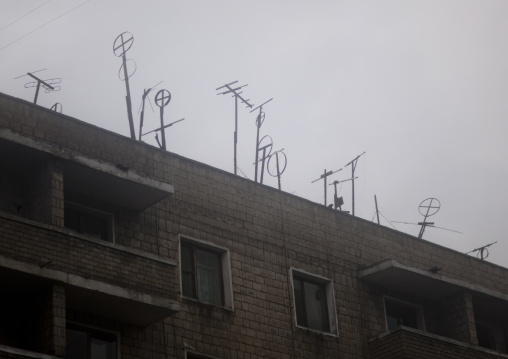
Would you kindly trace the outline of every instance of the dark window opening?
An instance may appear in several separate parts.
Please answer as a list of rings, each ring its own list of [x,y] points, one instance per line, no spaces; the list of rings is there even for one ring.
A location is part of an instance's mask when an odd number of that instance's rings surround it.
[[[106,241],[113,242],[112,223],[112,216],[106,213],[99,212],[92,209],[71,204],[65,202],[64,226],[77,232],[94,238]]]
[[[385,299],[385,305],[387,325],[388,330],[393,329],[399,326],[405,326],[417,329],[423,329],[422,316],[420,307],[415,305],[395,300]]]
[[[507,353],[506,336],[506,332],[503,327],[504,326],[494,324],[490,325],[483,323],[476,323],[476,330],[478,342],[479,346],[490,349],[495,350],[502,353]]]
[[[117,355],[117,339],[114,334],[106,333],[100,331],[69,325],[66,331],[67,341],[66,354],[66,359],[116,359]]]
[[[296,276],[293,278],[293,282],[295,301],[295,308],[297,320],[297,324],[308,328],[325,332],[330,332],[329,315],[326,290],[326,283],[318,282]]]
[[[206,303],[222,306],[224,302],[223,297],[222,260],[221,261],[222,254],[187,243],[182,243],[181,248],[181,264],[182,292],[183,296],[193,298]]]

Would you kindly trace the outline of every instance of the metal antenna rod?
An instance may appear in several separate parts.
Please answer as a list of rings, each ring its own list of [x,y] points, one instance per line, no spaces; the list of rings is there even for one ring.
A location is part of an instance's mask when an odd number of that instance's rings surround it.
[[[354,174],[356,167],[358,159],[364,154],[367,152],[365,150],[363,153],[359,155],[354,159],[344,166],[345,167],[351,165],[352,171],[352,177],[351,175],[352,183],[352,215],[355,216],[355,195],[354,178],[355,180]]]
[[[256,143],[255,164],[255,182],[257,182],[258,172],[258,165],[259,159],[258,161],[259,149],[259,136],[260,128],[265,118],[263,110],[263,106],[272,100],[274,99],[272,98],[250,111],[251,114],[254,111],[259,108],[259,113],[256,119],[257,132]],[[261,184],[263,175],[261,173]],[[264,163],[263,161],[263,165],[264,167]]]
[[[251,108],[254,107],[250,103],[241,96],[241,92],[237,91],[244,87],[248,84],[233,88],[231,86],[239,81],[235,81],[228,84],[226,84],[216,89],[216,91],[226,88],[226,91],[216,94],[219,95],[223,95],[232,93],[235,98],[235,121],[234,144],[234,174],[237,175],[237,153],[238,121],[238,97],[247,107]]]
[[[128,32],[124,32],[115,39],[113,46],[113,51],[115,55],[122,58],[123,67],[124,79],[126,86],[126,93],[127,91],[126,100],[127,108],[129,124],[131,136],[132,139],[136,139],[132,111],[132,105],[130,91],[129,81],[129,77],[127,69],[127,61],[125,53],[129,50],[133,43],[134,39],[132,34]]]
[[[143,123],[144,119],[144,115],[145,103],[146,98],[151,90],[155,89],[162,81],[148,89],[144,89],[144,91],[142,97],[142,105],[140,117],[139,137],[139,139],[137,140],[141,141],[142,131]]]
[[[477,257],[483,260],[488,257],[489,253],[488,249],[486,249],[492,245],[498,243],[496,242],[498,241],[494,242],[484,246],[478,248],[464,254],[467,254],[478,251]]]
[[[337,200],[338,202],[338,199],[337,194],[338,196],[337,189],[337,184],[349,181],[354,179],[349,178],[351,179],[348,179],[340,181],[335,181],[331,184],[329,184],[334,186],[334,205]],[[341,207],[343,203],[340,205],[340,209],[342,212],[341,208]],[[347,213],[349,213],[348,211]]]
[[[324,173],[324,174],[320,176],[321,177],[311,182],[312,183],[316,182],[322,179],[324,179],[324,204],[326,207],[327,203],[327,177],[341,170],[342,170],[342,168],[335,171],[331,171],[327,172],[325,168]]]
[[[379,216],[379,212],[378,208],[377,199],[376,195],[374,195],[375,203],[376,210],[377,220],[378,226],[380,223]]]

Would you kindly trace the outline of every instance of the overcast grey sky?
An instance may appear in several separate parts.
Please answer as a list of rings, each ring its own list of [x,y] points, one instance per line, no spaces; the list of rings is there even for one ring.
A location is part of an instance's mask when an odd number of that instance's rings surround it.
[[[256,106],[273,97],[264,108],[266,116],[260,135],[271,135],[276,150],[283,148],[289,162],[282,178],[282,190],[323,204],[323,182],[311,183],[326,170],[343,170],[329,177],[329,181],[349,179],[352,169],[343,166],[365,151],[356,168],[356,215],[374,221],[376,194],[383,224],[417,236],[419,226],[389,221],[422,222],[417,206],[425,199],[433,196],[441,201],[441,211],[428,219],[438,225],[464,234],[428,227],[423,238],[464,253],[494,241],[488,261],[508,267],[508,243],[503,225],[508,213],[508,140],[508,2],[504,0],[262,1],[218,0],[214,1],[0,0],[0,92],[31,101],[35,90],[23,88],[28,78],[13,79],[27,72],[48,69],[37,74],[43,79],[62,77],[60,92],[40,93],[38,104],[48,107],[59,101],[63,106],[63,113],[129,137],[124,84],[117,77],[122,60],[113,54],[113,40],[125,30],[134,34],[134,42],[126,57],[135,61],[137,69],[130,82],[137,133],[142,90],[163,81],[157,89],[169,89],[173,97],[165,112],[165,122],[187,119],[166,130],[167,150],[233,173],[234,99],[228,96],[217,96],[216,88],[233,81],[248,85],[242,94]],[[242,173],[253,180],[256,135],[255,114],[243,106],[239,107],[238,165]],[[346,210],[351,210],[351,181],[338,185]],[[160,115],[147,107],[145,131],[158,127]],[[277,180],[265,173],[265,184],[277,188]],[[153,135],[146,135],[143,141],[156,145]],[[333,186],[328,187],[328,204],[333,200]]]

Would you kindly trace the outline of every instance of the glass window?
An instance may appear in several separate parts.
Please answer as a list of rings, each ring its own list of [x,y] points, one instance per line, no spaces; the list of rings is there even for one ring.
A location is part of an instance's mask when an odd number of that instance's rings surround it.
[[[113,227],[112,215],[104,212],[66,202],[65,204],[64,221],[64,226],[77,232],[98,239],[113,242],[113,234],[112,225]]]
[[[116,359],[117,355],[117,339],[115,335],[94,330],[72,326],[68,326],[66,332],[67,337],[66,358],[69,359]]]
[[[181,248],[181,263],[182,285],[182,294],[187,297],[194,298],[207,303],[222,306],[224,302],[223,299],[222,259],[222,253],[200,247],[190,243],[182,243]]]
[[[325,332],[336,332],[335,313],[333,302],[333,290],[331,287],[331,281],[321,278],[308,275],[303,275],[293,270],[293,284],[296,319],[298,325],[304,327],[315,330]]]
[[[387,326],[388,330],[393,329],[399,326],[405,326],[413,328],[418,329],[424,330],[423,323],[423,316],[422,312],[421,307],[413,304],[393,299],[385,298],[385,307]]]

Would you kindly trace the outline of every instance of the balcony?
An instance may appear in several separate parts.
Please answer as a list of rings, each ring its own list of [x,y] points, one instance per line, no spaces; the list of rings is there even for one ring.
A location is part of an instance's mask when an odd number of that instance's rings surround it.
[[[145,326],[177,312],[180,308],[177,299],[176,266],[173,261],[103,241],[84,238],[68,230],[6,214],[0,214],[0,284],[1,292],[24,298],[25,294],[30,296],[52,283],[57,283],[65,287],[66,308],[87,312],[98,316],[138,325]]]
[[[479,359],[508,358],[508,355],[502,354],[494,351],[458,341],[410,328],[402,326],[384,333],[370,340],[369,343],[370,359],[439,359],[446,358]]]

